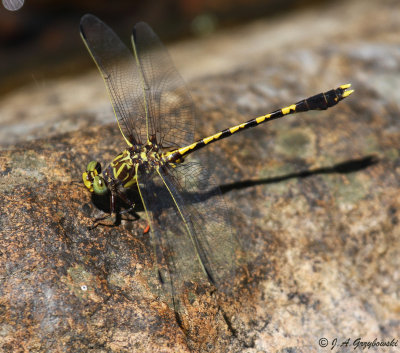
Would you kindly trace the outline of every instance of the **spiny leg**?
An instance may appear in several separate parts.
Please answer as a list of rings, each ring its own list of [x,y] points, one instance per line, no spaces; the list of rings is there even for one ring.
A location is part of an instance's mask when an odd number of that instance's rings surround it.
[[[108,214],[108,213],[94,219],[92,225],[87,228],[91,229],[95,229],[98,225],[105,226],[114,226],[116,222],[115,201],[115,195],[113,191],[111,191],[110,200],[110,214]],[[100,223],[101,221],[105,221],[104,223]]]
[[[106,214],[96,218],[93,221],[93,225],[88,228],[93,229],[97,227],[98,225],[111,227],[116,225],[117,221],[117,214],[122,215],[131,212],[135,207],[135,203],[130,201],[126,196],[126,195],[120,192],[116,191],[111,191],[110,202],[110,214]],[[129,205],[132,205],[128,209],[121,211],[117,213],[116,210],[116,194],[124,202]],[[105,221],[101,223],[101,221]]]

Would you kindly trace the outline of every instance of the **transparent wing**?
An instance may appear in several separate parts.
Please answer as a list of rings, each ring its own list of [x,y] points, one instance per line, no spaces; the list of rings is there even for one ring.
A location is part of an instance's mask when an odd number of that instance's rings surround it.
[[[88,14],[82,17],[80,25],[80,30],[82,38],[86,46],[97,66],[105,82],[120,129],[125,139],[129,145],[133,145],[142,144],[147,142],[146,128],[146,115],[144,98],[142,86],[140,83],[140,74],[137,66],[132,54],[115,33],[105,24],[99,19],[92,15]]]
[[[146,23],[140,22],[135,26],[132,37],[132,42],[137,60],[141,73],[145,96],[146,104],[146,108],[148,115],[148,135],[150,141],[155,141],[166,149],[170,149],[188,145],[194,141],[194,107],[192,99],[181,77],[177,71],[167,51],[158,37]]]
[[[150,228],[156,252],[160,275],[162,280],[174,295],[181,293],[187,283],[198,283],[204,281],[211,281],[221,290],[229,289],[235,268],[234,263],[234,244],[230,227],[230,221],[228,211],[218,189],[206,171],[198,163],[188,163],[176,167],[154,172],[154,177],[149,178],[145,171],[138,170],[139,189],[150,220]]]
[[[180,147],[193,142],[194,132],[194,108],[192,100],[183,81],[174,66],[166,50],[159,39],[148,25],[144,23],[140,23],[135,26],[132,41],[136,57],[134,61],[132,54],[115,33],[105,24],[95,16],[89,14],[82,17],[80,26],[82,39],[96,64],[105,82],[120,129],[129,145],[143,144],[150,140],[158,143],[167,149]]]

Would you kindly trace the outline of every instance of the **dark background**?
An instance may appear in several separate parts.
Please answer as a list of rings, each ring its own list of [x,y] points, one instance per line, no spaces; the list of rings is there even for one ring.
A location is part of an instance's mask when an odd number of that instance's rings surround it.
[[[83,46],[78,35],[80,17],[86,13],[93,13],[104,21],[126,40],[136,21],[147,21],[164,42],[195,36],[211,35],[218,28],[234,26],[259,17],[274,17],[285,12],[297,10],[323,3],[325,1],[299,0],[237,0],[233,1],[223,0],[162,0],[140,1],[108,1],[104,0],[88,1],[37,1],[27,0],[18,11],[8,11],[5,7],[17,6],[24,0],[2,0],[0,7],[0,95],[9,92],[18,87],[36,80],[40,81],[62,75],[75,74],[92,66],[92,63]]]

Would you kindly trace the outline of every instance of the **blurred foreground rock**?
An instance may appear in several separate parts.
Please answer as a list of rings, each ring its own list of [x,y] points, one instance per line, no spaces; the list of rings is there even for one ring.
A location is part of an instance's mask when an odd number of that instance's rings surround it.
[[[400,56],[398,36],[400,25],[396,17],[397,2],[368,2],[357,1],[321,11],[322,20],[316,12],[304,31],[314,34],[307,40],[283,40],[281,47],[273,34],[302,32],[305,14],[285,17],[265,29],[265,40],[277,41],[274,51],[251,56],[253,42],[239,49],[250,56],[245,67],[191,81],[189,86],[198,109],[198,137],[246,120],[343,83],[351,82],[356,91],[351,97],[326,112],[312,112],[283,119],[238,135],[210,147],[215,175],[233,212],[232,226],[237,232],[244,253],[239,257],[234,293],[228,297],[209,288],[195,288],[186,298],[185,312],[179,320],[154,287],[152,250],[143,231],[146,225],[143,212],[137,212],[141,219],[122,220],[118,228],[99,227],[90,231],[86,228],[105,205],[93,201],[80,182],[82,171],[90,160],[110,161],[125,146],[115,123],[103,126],[97,122],[98,114],[104,114],[105,101],[90,99],[91,108],[78,108],[75,113],[82,130],[28,143],[19,143],[0,153],[0,323],[0,350],[6,352],[229,352],[324,352],[350,338],[350,346],[358,337],[363,341],[399,340],[400,324],[400,155]],[[368,351],[398,352],[398,346]],[[101,85],[101,79],[94,74],[90,85]],[[324,22],[332,31],[317,33]],[[329,340],[326,349],[319,346],[321,337]]]

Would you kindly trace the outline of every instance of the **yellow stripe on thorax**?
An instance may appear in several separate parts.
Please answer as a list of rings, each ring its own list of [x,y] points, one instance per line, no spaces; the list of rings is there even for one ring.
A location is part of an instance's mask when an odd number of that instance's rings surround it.
[[[119,163],[123,162],[127,162],[131,161],[131,158],[129,152],[126,150],[124,150],[124,151],[115,157],[112,162],[113,166]]]
[[[123,169],[127,166],[126,165],[125,163],[122,163],[119,169],[117,171],[114,167],[114,173],[117,178],[118,178]]]
[[[127,183],[123,184],[124,188],[129,188],[136,184],[137,182],[137,175],[134,176],[134,177],[130,179]]]

